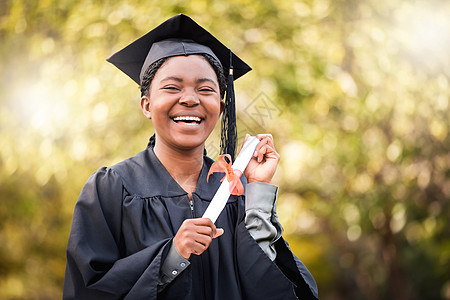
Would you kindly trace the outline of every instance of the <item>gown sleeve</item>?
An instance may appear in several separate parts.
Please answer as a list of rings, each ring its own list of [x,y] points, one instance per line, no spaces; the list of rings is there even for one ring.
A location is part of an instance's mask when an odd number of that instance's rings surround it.
[[[171,242],[171,238],[163,238],[137,252],[127,256],[121,235],[122,203],[127,192],[120,176],[110,168],[101,168],[89,178],[80,195],[75,207],[70,235],[68,240],[66,269],[63,294],[63,299],[137,299],[141,298],[156,299],[157,291],[157,285],[160,269],[160,263],[166,253]]]
[[[245,213],[243,219],[238,224],[236,231],[237,259],[239,276],[245,299],[318,299],[318,291],[314,278],[306,267],[292,252],[287,243],[281,236],[283,230],[276,213],[277,188],[271,185],[258,183],[247,184],[247,192],[245,202]]]
[[[162,263],[159,277],[158,288],[158,292],[160,292],[182,272],[190,265],[190,261],[182,257],[177,250],[173,240],[172,241],[171,246],[165,259]]]
[[[245,206],[245,221],[246,227],[250,234],[255,240],[261,248],[272,261],[276,259],[276,250],[274,244],[281,236],[283,229],[276,216],[276,211],[275,211],[278,188],[274,185],[257,182],[247,184]]]

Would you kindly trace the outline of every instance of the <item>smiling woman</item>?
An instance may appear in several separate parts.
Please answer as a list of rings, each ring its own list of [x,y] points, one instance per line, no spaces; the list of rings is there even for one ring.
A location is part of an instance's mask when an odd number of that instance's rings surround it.
[[[184,14],[170,19],[108,59],[141,86],[141,107],[145,116],[152,121],[155,131],[148,148],[134,156],[111,167],[102,167],[91,176],[82,191],[76,205],[67,250],[67,264],[64,288],[64,299],[299,299],[317,299],[317,286],[312,276],[300,260],[295,257],[282,237],[283,230],[276,213],[277,187],[270,184],[280,159],[270,134],[256,135],[257,146],[241,179],[246,186],[246,194],[231,195],[216,222],[202,216],[219,187],[223,175],[209,174],[213,161],[204,154],[205,143],[224,110],[225,148],[234,152],[226,157],[234,157],[236,131],[234,113],[233,71],[238,78],[248,72],[251,68],[210,34]],[[226,100],[224,104],[224,72],[229,72]]]

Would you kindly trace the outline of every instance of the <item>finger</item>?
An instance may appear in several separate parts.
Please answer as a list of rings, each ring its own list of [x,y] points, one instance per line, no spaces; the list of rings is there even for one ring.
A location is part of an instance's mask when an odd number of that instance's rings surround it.
[[[256,147],[255,148],[254,157],[257,157],[257,153],[264,145],[268,145],[274,149],[275,148],[273,142],[272,136],[270,135],[259,135],[260,137],[260,141]]]
[[[181,240],[179,242],[175,237],[174,241],[178,251],[184,258],[188,259],[191,253],[200,254],[208,248],[212,240],[212,236],[210,236],[193,232],[191,232],[181,236]]]
[[[267,139],[269,144],[274,147],[274,143],[272,134],[268,133],[266,134],[259,134],[256,136],[261,142],[263,139]]]
[[[210,232],[212,235],[215,231],[215,226],[209,218],[198,218],[196,219],[191,219],[195,228],[194,230],[197,231],[201,230],[200,231],[204,234],[208,234],[208,236]]]
[[[216,231],[216,230],[208,226],[196,226],[195,231],[198,234],[210,237],[213,237]]]
[[[193,249],[191,253],[197,255],[201,255],[204,251],[208,249],[208,247],[206,247],[200,244],[197,244],[197,247],[194,249]]]
[[[274,148],[267,144],[265,145],[264,145],[257,151],[255,152],[256,156],[255,158],[257,159],[258,163],[264,160],[265,159],[278,159],[279,157],[279,155]]]
[[[217,228],[216,230],[216,234],[212,237],[215,238],[216,238],[220,236],[224,233],[224,229],[220,228]]]
[[[244,141],[241,146],[241,150],[242,149],[247,140],[247,139],[251,136],[247,133],[244,139]]]
[[[197,226],[196,231],[198,232],[212,237],[213,236],[216,234],[216,227],[212,221],[208,218],[200,218],[198,219],[193,219],[197,221],[195,221],[195,225]]]
[[[194,239],[196,235],[203,235],[211,237],[215,235],[215,225],[208,219],[186,219],[178,231],[176,236],[178,236],[183,239]]]
[[[187,219],[192,221],[195,225],[199,225],[212,227],[215,226],[213,222],[208,218],[197,218],[193,219]]]
[[[195,237],[195,243],[198,244],[202,245],[203,247],[208,248],[213,238],[211,237],[213,236],[202,235],[200,234]],[[199,249],[197,244],[197,246],[194,246],[195,249]]]
[[[259,163],[263,161],[264,157],[267,152],[267,147],[268,149],[267,145],[263,145],[259,150],[258,152],[257,159],[257,160]]]
[[[191,252],[191,253],[196,255],[200,255],[208,248],[206,247],[201,244],[198,243],[192,247]]]

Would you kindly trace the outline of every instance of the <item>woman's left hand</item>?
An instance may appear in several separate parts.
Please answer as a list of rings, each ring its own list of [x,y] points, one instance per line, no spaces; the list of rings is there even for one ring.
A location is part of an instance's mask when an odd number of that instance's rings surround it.
[[[255,151],[247,167],[244,172],[246,178],[248,183],[255,182],[261,182],[270,183],[275,172],[280,158],[280,155],[276,152],[273,141],[273,138],[271,134],[259,134],[256,136],[260,141],[256,147]],[[244,141],[245,142],[249,136],[247,133]]]

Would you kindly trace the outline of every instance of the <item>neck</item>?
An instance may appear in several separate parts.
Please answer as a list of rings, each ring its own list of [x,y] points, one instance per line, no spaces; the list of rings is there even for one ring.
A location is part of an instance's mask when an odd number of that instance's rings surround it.
[[[156,140],[156,143],[154,149],[155,154],[173,178],[189,193],[194,191],[203,165],[203,157],[204,145],[191,149],[175,149]]]

